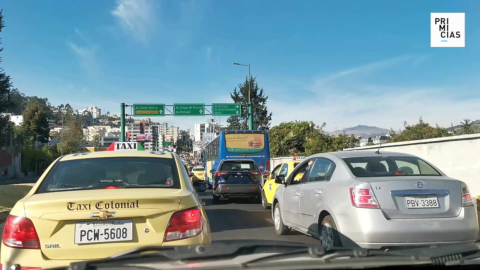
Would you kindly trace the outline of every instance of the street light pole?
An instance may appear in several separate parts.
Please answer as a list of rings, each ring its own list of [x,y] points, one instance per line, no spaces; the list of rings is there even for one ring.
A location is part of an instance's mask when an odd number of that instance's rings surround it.
[[[61,150],[61,155],[63,155],[63,150],[64,144],[63,146],[64,138],[64,119],[65,117],[62,113],[62,135]]]
[[[250,94],[251,96],[251,79],[250,64],[246,65],[247,64],[234,63],[234,65],[244,66],[248,66],[249,72],[248,91],[248,112],[249,116],[248,120],[249,126],[249,130],[253,130],[253,111],[251,99]]]

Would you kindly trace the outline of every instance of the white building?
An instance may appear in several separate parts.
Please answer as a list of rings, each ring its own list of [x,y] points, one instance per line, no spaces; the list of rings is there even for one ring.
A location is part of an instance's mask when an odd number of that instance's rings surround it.
[[[135,142],[140,141],[143,145],[145,150],[153,151],[158,149],[159,145],[158,143],[159,141],[158,127],[154,125],[148,125],[145,123],[135,123],[126,125],[125,130],[127,133],[126,140],[128,141]],[[148,138],[143,137],[143,138],[138,137],[141,135],[147,135]]]
[[[9,121],[13,122],[15,125],[16,126],[21,126],[23,123],[23,115],[16,115],[12,113],[2,113],[0,114],[4,117],[9,116]]]
[[[211,120],[212,121],[201,123],[199,123],[195,124],[194,135],[194,140],[197,141],[203,141],[202,133],[213,133],[220,128],[220,125]]]

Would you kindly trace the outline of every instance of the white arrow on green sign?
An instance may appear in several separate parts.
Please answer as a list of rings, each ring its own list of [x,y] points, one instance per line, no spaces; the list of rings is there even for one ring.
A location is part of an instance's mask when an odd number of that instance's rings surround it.
[[[133,110],[134,116],[165,116],[165,105],[163,104],[133,104]]]
[[[204,116],[205,114],[205,104],[174,104],[174,115],[177,116]]]
[[[229,103],[213,103],[212,106],[212,115],[215,116],[240,116],[242,113],[242,106],[241,104]]]

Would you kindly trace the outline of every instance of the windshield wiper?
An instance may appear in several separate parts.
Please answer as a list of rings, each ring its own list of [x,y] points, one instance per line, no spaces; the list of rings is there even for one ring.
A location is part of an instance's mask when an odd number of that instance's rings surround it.
[[[236,265],[225,265],[225,270],[229,267],[234,268],[278,267],[280,269],[287,269],[296,268],[300,263],[302,267],[312,266],[317,268],[321,265],[331,265],[335,267],[351,267],[355,268],[367,266],[430,265],[449,265],[468,264],[467,260],[471,260],[480,257],[480,250],[475,244],[451,245],[446,245],[430,248],[415,248],[399,250],[379,250],[356,248],[357,249],[338,248],[326,251],[320,246],[309,246],[302,244],[271,241],[263,241],[264,243],[259,242],[229,243],[216,243],[208,245],[168,247],[147,247],[141,248],[108,258],[88,262],[72,263],[69,269],[81,270],[123,266],[127,264],[135,264],[140,268],[143,264],[168,263],[180,262],[187,263],[229,260],[242,256],[246,256],[244,261]],[[265,256],[256,256],[252,259],[248,255],[257,255],[265,252]]]
[[[162,262],[175,262],[179,261],[186,262],[194,262],[215,259],[227,259],[234,258],[238,256],[266,252],[278,252],[286,254],[300,250],[307,250],[307,246],[303,244],[289,243],[282,243],[278,244],[273,240],[274,244],[225,244],[219,243],[207,245],[167,247],[146,247],[140,248],[108,258],[84,262],[72,263],[68,269],[79,270],[96,269],[99,267],[117,267],[122,265],[135,263],[140,260],[141,264],[149,262],[155,263]]]
[[[308,253],[299,251],[294,253],[286,254],[275,254],[264,257],[251,260],[242,264],[243,267],[248,267],[253,268],[267,265],[271,267],[275,267],[276,263],[284,267],[294,266],[300,263],[305,267],[309,265],[318,266],[319,262],[323,264],[335,264],[335,267],[356,267],[372,265],[381,266],[420,265],[434,265],[443,266],[473,264],[479,264],[480,262],[472,260],[480,258],[480,249],[475,243],[470,244],[450,245],[442,245],[434,247],[422,248],[414,248],[395,250],[362,249],[362,248],[353,249],[339,248],[333,249],[326,252],[323,248],[309,247]],[[293,258],[297,259],[290,261],[285,260]],[[305,260],[297,260],[304,257]]]

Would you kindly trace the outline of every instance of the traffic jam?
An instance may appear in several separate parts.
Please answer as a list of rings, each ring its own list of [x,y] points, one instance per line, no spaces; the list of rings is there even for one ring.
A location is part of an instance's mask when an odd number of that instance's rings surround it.
[[[416,156],[386,151],[341,151],[285,160],[270,169],[270,157],[263,154],[268,151],[268,137],[264,131],[224,131],[207,147],[203,162],[196,165],[170,151],[147,151],[137,142],[114,142],[107,151],[71,154],[62,156],[52,163],[25,197],[17,202],[11,211],[4,226],[1,250],[1,262],[3,269],[18,265],[23,267],[52,268],[76,262],[105,258],[147,246],[186,246],[211,244],[212,240],[209,220],[199,193],[211,194],[213,204],[225,204],[238,198],[251,200],[266,211],[270,211],[273,224],[271,228],[279,235],[286,235],[294,231],[319,239],[317,244],[326,250],[345,247],[387,250],[392,248],[471,243],[476,241],[479,228],[476,205],[465,182],[447,177],[439,168]],[[232,151],[245,149],[241,144],[241,140],[256,141],[245,146],[254,149],[248,154],[226,157]],[[223,148],[227,154],[222,157]]]

